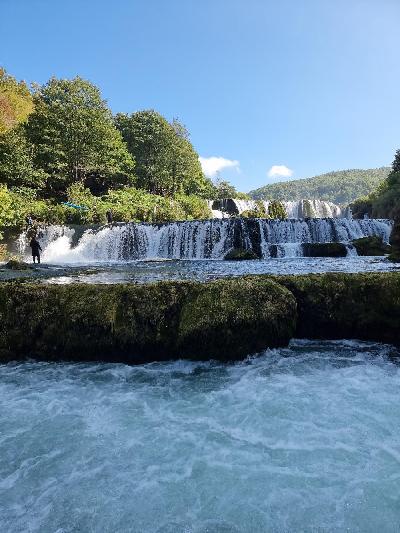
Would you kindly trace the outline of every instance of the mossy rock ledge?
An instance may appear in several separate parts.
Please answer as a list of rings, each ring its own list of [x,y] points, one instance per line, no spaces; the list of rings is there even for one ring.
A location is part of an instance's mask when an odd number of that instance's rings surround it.
[[[296,325],[296,303],[292,294],[284,287],[269,279],[235,279],[214,281],[206,284],[187,282],[167,282],[145,285],[50,285],[30,283],[6,282],[0,283],[0,361],[31,357],[48,360],[90,360],[123,361],[131,364],[180,358],[234,360],[270,347],[285,346],[293,336]]]
[[[383,238],[376,236],[372,236],[368,237],[365,237],[353,240],[352,243],[356,249],[359,256],[382,256],[391,252],[391,247],[383,242]]]
[[[132,364],[180,358],[201,360],[214,359],[225,361],[239,359],[266,349],[286,345],[292,337],[316,339],[359,339],[400,345],[400,272],[351,274],[337,273],[293,276],[247,276],[204,283],[196,282],[164,282],[146,285],[85,285],[79,284],[55,285],[26,282],[0,282],[0,362],[31,357],[53,361],[70,360],[121,361]]]
[[[295,298],[287,289],[267,278],[238,278],[200,285],[183,305],[178,334],[180,352],[191,358],[199,359],[208,358],[236,359],[269,348],[287,345],[295,331],[297,315]]]
[[[388,343],[400,346],[400,273],[396,272],[386,273],[368,273],[352,274],[338,273],[314,274],[295,276],[281,276],[274,278],[287,288],[295,296],[298,310],[298,319],[296,331],[296,336],[301,338],[320,339],[357,339]]]

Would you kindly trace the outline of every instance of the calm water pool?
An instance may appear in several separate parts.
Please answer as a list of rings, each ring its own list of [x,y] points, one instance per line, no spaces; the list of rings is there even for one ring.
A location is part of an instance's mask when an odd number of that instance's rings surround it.
[[[217,278],[247,274],[296,274],[334,272],[380,272],[400,270],[400,264],[391,263],[384,257],[355,257],[342,258],[281,258],[265,260],[240,261],[198,260],[144,261],[138,261],[123,263],[99,263],[68,265],[44,265],[33,271],[12,271],[0,270],[0,280],[20,278],[26,276],[39,279],[49,283],[69,283],[73,282],[94,283],[123,283],[127,282],[142,283],[166,280],[196,280],[205,281]]]

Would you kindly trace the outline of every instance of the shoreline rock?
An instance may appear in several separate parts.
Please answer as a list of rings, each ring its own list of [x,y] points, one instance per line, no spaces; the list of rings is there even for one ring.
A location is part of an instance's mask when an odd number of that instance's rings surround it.
[[[373,236],[369,237],[365,237],[353,240],[352,243],[356,249],[358,256],[382,256],[391,252],[391,246],[384,243],[382,238],[377,236]]]
[[[342,243],[336,242],[331,242],[327,243],[303,243],[302,246],[304,257],[345,257],[347,254],[347,250],[346,246]]]
[[[400,345],[400,272],[386,273],[350,274],[335,273],[288,276],[249,276],[206,282],[163,282],[144,285],[127,284],[123,285],[55,285],[13,281],[0,283],[0,362],[33,358],[55,361],[117,361],[133,364],[182,358],[199,359],[237,360],[266,349],[286,345],[294,337],[317,339],[359,339]]]
[[[244,260],[249,260],[260,259],[260,257],[252,250],[248,250],[240,248],[235,248],[230,251],[224,256],[224,260],[233,260],[237,261]]]

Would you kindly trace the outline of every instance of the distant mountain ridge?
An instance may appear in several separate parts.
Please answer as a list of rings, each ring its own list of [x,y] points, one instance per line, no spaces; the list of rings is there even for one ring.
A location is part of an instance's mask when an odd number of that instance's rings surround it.
[[[378,187],[381,182],[387,177],[390,171],[390,167],[382,167],[373,169],[353,169],[331,172],[308,178],[270,184],[260,188],[253,190],[248,193],[252,199],[261,200],[272,200],[293,201],[305,199],[318,199],[332,202],[339,205],[346,205],[358,198],[367,195]]]

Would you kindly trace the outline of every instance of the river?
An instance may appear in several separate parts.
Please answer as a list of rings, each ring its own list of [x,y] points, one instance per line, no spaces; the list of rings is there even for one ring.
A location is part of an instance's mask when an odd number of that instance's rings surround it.
[[[400,381],[399,352],[390,346],[350,341],[293,341],[288,348],[268,351],[238,364],[200,363],[180,361],[132,367],[120,364],[59,364],[30,362],[1,365],[0,373],[0,531],[11,533],[24,531],[45,533],[100,532],[214,533],[243,532],[398,532],[400,521],[400,412],[398,408]]]

